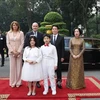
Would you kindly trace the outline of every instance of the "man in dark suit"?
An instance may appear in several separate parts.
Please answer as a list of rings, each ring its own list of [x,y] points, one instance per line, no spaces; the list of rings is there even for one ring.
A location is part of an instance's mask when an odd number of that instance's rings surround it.
[[[6,39],[4,35],[3,36],[1,30],[0,33],[0,52],[2,60],[1,61],[1,67],[5,66],[4,65],[4,52],[6,45]]]
[[[58,33],[58,27],[56,26],[52,26],[52,31],[53,35],[51,35],[51,42],[54,46],[55,44],[56,50],[57,48],[58,60],[58,64],[56,72],[57,72],[57,86],[58,88],[62,88],[61,83],[62,79],[62,75],[61,71],[62,67],[61,69],[62,63],[64,60],[64,51],[65,53],[64,46],[64,37],[60,36]]]
[[[39,48],[42,44],[43,46],[43,34],[39,32],[38,31],[39,26],[38,23],[34,22],[32,25],[32,31],[27,33],[26,33],[24,45],[24,49],[27,45],[28,46],[29,41],[29,37],[34,36],[37,38],[37,45]],[[37,84],[36,84],[39,89],[41,87],[38,81]]]
[[[38,23],[34,22],[32,25],[32,30],[33,31],[26,33],[25,37],[24,46],[25,47],[28,45],[29,41],[29,37],[31,36],[35,36],[37,39],[37,44],[39,48],[42,44],[43,46],[43,34],[39,32],[38,31],[38,27],[39,29]]]

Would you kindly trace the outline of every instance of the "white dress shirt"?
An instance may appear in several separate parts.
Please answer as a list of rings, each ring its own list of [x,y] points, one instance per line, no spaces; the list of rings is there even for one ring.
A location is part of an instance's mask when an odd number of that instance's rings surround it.
[[[58,61],[57,50],[56,52],[56,47],[50,43],[49,42],[49,46],[44,46],[46,45],[41,46],[40,50],[41,50],[42,55],[43,59],[54,59],[54,65],[57,66]]]

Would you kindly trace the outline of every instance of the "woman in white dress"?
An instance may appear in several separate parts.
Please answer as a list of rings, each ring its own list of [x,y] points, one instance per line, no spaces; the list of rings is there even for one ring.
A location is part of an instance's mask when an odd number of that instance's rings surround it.
[[[24,62],[22,70],[22,78],[21,76],[22,80],[29,82],[28,83],[29,91],[27,95],[30,96],[31,95],[35,95],[36,93],[36,82],[42,80],[43,77],[41,76],[43,76],[42,73],[41,63],[42,57],[40,50],[36,47],[37,43],[36,42],[36,37],[32,36],[31,36],[29,40],[29,46],[26,47],[23,54],[23,58]],[[33,92],[32,89],[32,82],[33,84]]]

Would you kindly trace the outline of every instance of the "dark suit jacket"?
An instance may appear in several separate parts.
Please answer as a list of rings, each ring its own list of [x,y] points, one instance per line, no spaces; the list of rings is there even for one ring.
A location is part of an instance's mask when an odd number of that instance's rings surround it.
[[[2,49],[5,48],[6,48],[6,37],[3,35],[1,35],[0,38],[0,51],[4,50]]]
[[[43,34],[39,32],[37,32],[37,45],[39,48],[42,44],[43,46]],[[26,34],[24,44],[24,48],[30,44],[28,44],[29,42],[30,35],[31,37],[33,35],[34,37],[34,33],[32,31],[27,33]]]
[[[64,44],[64,37],[63,37],[58,34],[55,44],[57,51],[58,56],[58,60],[61,60],[59,59],[64,58],[64,51],[65,53]],[[53,35],[51,35],[51,44],[55,45],[53,43]]]

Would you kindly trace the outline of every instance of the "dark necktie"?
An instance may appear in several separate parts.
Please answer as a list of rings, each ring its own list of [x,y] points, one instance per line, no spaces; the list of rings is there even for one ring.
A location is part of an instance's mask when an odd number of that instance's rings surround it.
[[[54,36],[53,41],[54,46],[56,41],[56,36]]]

